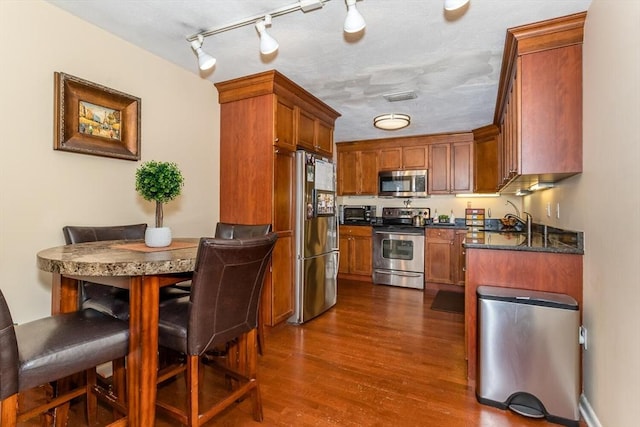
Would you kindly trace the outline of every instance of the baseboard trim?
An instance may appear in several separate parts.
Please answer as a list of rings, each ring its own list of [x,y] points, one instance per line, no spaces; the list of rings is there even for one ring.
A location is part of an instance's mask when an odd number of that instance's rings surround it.
[[[602,427],[602,426],[589,402],[584,394],[581,394],[579,404],[579,409],[582,416],[585,421],[589,427]]]

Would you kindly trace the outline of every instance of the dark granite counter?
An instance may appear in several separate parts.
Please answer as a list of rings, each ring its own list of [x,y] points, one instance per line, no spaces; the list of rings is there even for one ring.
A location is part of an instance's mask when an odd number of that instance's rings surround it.
[[[528,241],[526,232],[513,232],[488,230],[468,231],[465,239],[464,246],[470,249],[492,249],[555,253],[584,254],[584,246],[583,233],[558,229],[541,225],[534,225],[532,231],[531,241]]]

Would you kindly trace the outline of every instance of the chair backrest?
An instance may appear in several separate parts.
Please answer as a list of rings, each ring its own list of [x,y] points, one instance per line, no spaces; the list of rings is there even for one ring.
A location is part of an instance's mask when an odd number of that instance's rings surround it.
[[[256,225],[225,223],[220,222],[216,224],[215,238],[228,239],[249,238],[263,236],[267,234],[271,231],[271,224],[260,224]]]
[[[102,226],[67,226],[63,227],[63,232],[66,244],[71,244],[87,242],[111,240],[137,240],[144,239],[147,224],[134,224],[130,225]]]
[[[18,392],[19,387],[18,380],[19,361],[16,335],[12,317],[2,291],[0,289],[0,399],[2,400]]]
[[[191,288],[187,340],[187,352],[192,355],[201,354],[208,349],[227,342],[257,327],[258,306],[266,272],[277,237],[277,233],[269,233],[265,236],[243,239],[227,239],[201,238],[199,246]]]

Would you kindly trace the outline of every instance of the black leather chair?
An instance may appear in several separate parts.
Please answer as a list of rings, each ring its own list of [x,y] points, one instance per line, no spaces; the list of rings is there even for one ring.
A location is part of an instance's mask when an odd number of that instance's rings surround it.
[[[85,281],[80,283],[79,293],[80,297],[79,306],[83,309],[90,308],[124,321],[129,321],[129,294],[128,290]],[[74,244],[88,242],[111,240],[143,240],[147,224],[138,224],[107,226],[66,226],[62,228],[66,244]],[[111,388],[120,405],[124,406],[126,394],[125,385],[125,358],[113,359]],[[187,290],[179,289],[172,287],[163,287],[160,291],[160,302],[180,297],[190,294]],[[160,361],[164,364],[164,359],[174,357],[163,353]]]
[[[92,308],[122,320],[129,320],[129,290],[116,288],[90,282],[82,282],[80,292],[80,307],[85,308]],[[144,239],[147,224],[133,224],[129,225],[103,226],[63,226],[63,232],[66,244],[72,244],[88,242],[111,240],[139,240]],[[188,295],[187,291],[172,287],[161,288],[160,295],[161,301]]]
[[[0,290],[0,426],[10,427],[60,406],[79,396],[86,395],[88,421],[90,425],[96,422],[95,367],[100,364],[126,356],[128,349],[129,331],[127,323],[91,309],[47,317],[19,325],[15,325],[3,294]],[[69,391],[64,391],[54,399],[27,410],[19,407],[18,393],[52,382],[83,371],[87,373],[86,383]]]
[[[227,239],[237,239],[257,237],[267,235],[271,230],[271,224],[259,224],[255,225],[249,224],[239,224],[218,222],[216,226],[215,235],[216,238]]]
[[[216,225],[215,234],[214,238],[227,239],[237,239],[258,237],[267,235],[271,230],[271,224],[242,224],[218,222]],[[261,318],[259,318],[258,325],[258,345],[259,353],[262,355],[265,347],[264,338],[264,324]],[[184,290],[190,290],[191,281],[186,281],[174,285],[178,288]]]
[[[160,307],[159,320],[159,345],[184,353],[186,361],[174,366],[170,366],[160,372],[158,378],[160,383],[186,371],[187,385],[187,411],[160,400],[156,401],[157,407],[186,426],[200,426],[245,395],[250,395],[253,403],[253,415],[255,420],[262,421],[262,408],[257,379],[254,375],[248,377],[228,365],[214,364],[238,382],[230,395],[202,412],[199,406],[199,383],[202,356],[209,350],[245,335],[249,341],[249,365],[257,365],[255,332],[258,322],[258,308],[265,275],[277,237],[276,233],[270,233],[265,236],[243,239],[226,239],[204,238],[200,239],[190,296],[170,301]]]

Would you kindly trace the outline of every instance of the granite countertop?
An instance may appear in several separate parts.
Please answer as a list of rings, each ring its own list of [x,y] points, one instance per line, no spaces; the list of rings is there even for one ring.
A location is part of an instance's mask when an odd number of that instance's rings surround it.
[[[465,247],[471,249],[490,249],[524,251],[575,254],[584,254],[584,244],[583,233],[547,227],[540,225],[535,225],[532,229],[531,241],[527,242],[527,236],[526,232],[516,232],[488,230],[468,231],[464,243]]]

